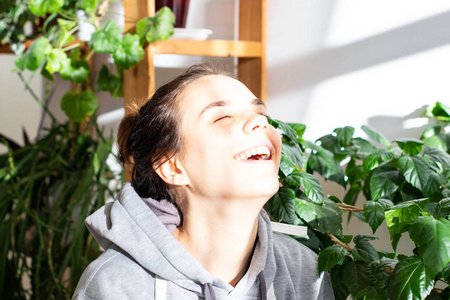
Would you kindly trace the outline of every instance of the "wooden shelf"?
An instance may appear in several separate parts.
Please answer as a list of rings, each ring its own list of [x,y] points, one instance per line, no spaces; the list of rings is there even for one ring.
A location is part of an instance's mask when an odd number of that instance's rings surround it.
[[[124,73],[124,105],[127,114],[132,103],[142,106],[155,91],[155,68],[153,63],[155,54],[170,54],[227,57],[238,57],[237,76],[256,96],[265,101],[266,95],[266,34],[267,0],[239,0],[239,40],[208,40],[204,41],[171,39],[150,44],[146,47],[144,58],[140,63]],[[125,15],[138,19],[155,14],[155,0],[124,0]],[[133,32],[134,23],[125,23],[125,32]]]
[[[262,53],[262,46],[261,42],[253,41],[242,41],[220,40],[208,40],[204,41],[194,40],[187,40],[169,39],[169,40],[157,42],[149,45],[149,46],[154,54],[169,54],[192,55],[205,56],[228,57],[232,56],[235,57],[261,57]]]

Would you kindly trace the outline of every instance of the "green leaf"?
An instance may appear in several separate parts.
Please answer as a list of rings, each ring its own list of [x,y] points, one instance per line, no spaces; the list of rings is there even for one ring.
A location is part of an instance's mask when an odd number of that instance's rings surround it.
[[[390,275],[391,270],[393,270],[395,266],[398,262],[397,260],[388,258],[384,256],[382,258],[371,262],[368,267],[371,271],[372,275],[379,280],[383,280],[388,278]],[[395,255],[395,253],[393,253],[393,258]]]
[[[432,162],[441,164],[444,170],[450,169],[450,154],[447,153],[441,149],[437,148],[429,147],[424,147],[424,149],[423,156],[431,160]]]
[[[424,263],[419,258],[413,257],[409,257],[397,264],[390,278],[388,288],[389,299],[424,299],[430,292],[433,287],[434,282],[433,277],[426,270]]]
[[[308,163],[309,167],[313,170],[317,171],[322,177],[328,180],[331,180],[345,187],[346,183],[344,177],[344,172],[338,160],[336,160],[332,152],[311,143],[310,142],[309,147],[313,150],[309,158]]]
[[[434,217],[421,217],[412,224],[408,231],[412,240],[419,246],[419,256],[422,258],[425,265],[430,271],[430,272],[433,277],[444,269],[450,261],[450,221],[443,218],[435,219]]]
[[[139,36],[130,34],[127,33],[123,38],[121,43],[118,49],[114,54],[114,60],[116,64],[125,69],[129,69],[132,66],[138,63],[143,58],[144,54],[144,50],[141,46],[139,40]]]
[[[277,128],[281,130],[283,133],[283,137],[284,137],[291,141],[295,143],[298,141],[298,136],[295,130],[288,124],[279,120],[276,120],[278,125],[278,127]]]
[[[103,65],[99,72],[99,74],[97,82],[98,87],[100,91],[108,91],[115,97],[123,97],[123,81],[121,77],[111,74],[106,66],[107,65]]]
[[[395,140],[395,141],[403,151],[407,154],[411,156],[419,154],[422,149],[424,142],[420,140],[412,138],[403,138],[405,139],[401,139]]]
[[[174,32],[173,25],[175,21],[175,16],[172,12],[168,7],[163,7],[158,11],[154,17],[147,17],[139,20],[136,26],[136,32],[141,39],[151,43],[155,42],[159,40],[167,40]]]
[[[364,154],[368,154],[373,152],[376,151],[376,147],[374,146],[368,141],[364,139],[360,138],[353,138],[351,142],[354,147],[355,145],[358,149],[358,152]]]
[[[81,92],[71,91],[65,94],[61,100],[61,108],[72,121],[80,123],[86,121],[86,117],[90,116],[94,113],[97,108],[98,104],[97,98],[93,92],[89,90]]]
[[[270,204],[271,212],[278,216],[285,222],[292,224],[296,218],[295,209],[295,202],[296,196],[294,190],[285,187],[281,187],[277,193],[271,198]]]
[[[379,259],[378,253],[369,241],[375,239],[374,237],[365,236],[361,235],[357,235],[354,239],[355,246],[352,250],[352,254],[355,259],[356,260],[360,260],[371,263],[369,262],[375,261]]]
[[[370,279],[366,272],[367,263],[360,261],[352,261],[344,266],[343,274],[345,278],[343,279],[345,285],[352,295],[355,296],[360,291],[367,287],[370,283]]]
[[[382,198],[387,197],[393,193],[398,189],[399,173],[397,169],[389,166],[384,165],[376,169],[375,170],[370,180],[370,188],[372,200],[376,200]]]
[[[40,37],[32,43],[30,47],[26,53],[17,59],[15,61],[16,67],[23,71],[23,70],[27,69],[33,71],[38,69],[40,65],[44,62],[45,54],[49,53],[52,49],[52,48],[46,37]]]
[[[341,145],[341,146],[346,147],[351,141],[352,140],[355,129],[354,128],[349,126],[346,126],[342,128],[337,128],[332,132],[336,133],[336,136],[339,141]]]
[[[358,292],[354,297],[358,299],[361,298],[373,300],[386,300],[388,299],[386,295],[385,288],[386,290],[385,282],[383,281],[378,281],[372,286],[368,286],[362,290]]]
[[[416,188],[423,192],[425,196],[431,195],[435,190],[434,188],[430,191],[427,188],[427,191],[432,193],[425,193],[426,188],[430,182],[430,176],[432,172],[430,163],[424,158],[420,156],[410,156],[406,155],[399,158],[398,163],[400,171],[402,172],[407,182],[408,182]]]
[[[61,60],[61,68],[60,73],[63,79],[68,80],[69,80],[73,83],[82,83],[86,81],[88,77],[89,73],[89,65],[85,60],[73,61],[69,58],[68,58]]]
[[[288,185],[295,186],[303,187],[304,192],[308,198],[312,201],[316,203],[322,203],[324,197],[321,186],[318,179],[314,175],[304,172],[294,172],[285,178],[285,180]]]
[[[99,0],[80,0],[78,1],[77,2],[77,6],[88,13],[89,14],[94,14],[98,5]]]
[[[450,107],[440,102],[436,102],[434,106],[428,106],[424,114],[425,116],[432,117],[445,122],[450,122]]]
[[[439,201],[439,206],[442,208],[450,208],[450,197],[446,197],[448,198],[443,198],[443,199]]]
[[[426,199],[417,200],[407,201],[400,204],[392,207],[387,211],[385,213],[385,218],[386,222],[391,238],[391,240],[395,240],[395,238],[398,238],[397,235],[402,233],[407,230],[408,225],[415,221],[420,215],[424,208],[430,200]]]
[[[324,200],[323,205],[317,204],[311,202],[306,200],[296,199],[295,207],[297,215],[310,225],[312,227],[318,230],[323,233],[328,233],[336,235],[342,235],[342,213],[338,206],[333,201],[326,199]]]
[[[287,175],[291,174],[294,169],[297,169],[297,166],[300,170],[303,169],[302,160],[302,153],[298,145],[296,144],[292,144],[287,142],[283,142],[282,144],[282,148],[283,168],[282,170],[285,175]],[[293,170],[292,167],[294,168]]]
[[[48,13],[54,13],[58,11],[64,4],[64,0],[30,0],[28,3],[29,8],[32,13],[39,16],[43,16]]]
[[[60,71],[62,65],[61,64],[62,61],[67,58],[67,56],[65,52],[60,49],[52,49],[48,55],[47,58],[47,63],[45,67],[46,70],[51,74],[55,73]]]
[[[57,21],[60,29],[58,43],[59,47],[63,47],[64,46],[75,39],[75,38],[71,33],[74,28],[77,24],[77,22],[60,18],[58,18]]]
[[[104,27],[97,31],[92,34],[89,44],[96,52],[105,52],[113,54],[120,47],[121,43],[121,37],[122,31],[120,27],[110,18]]]
[[[364,124],[361,128],[370,138],[379,143],[388,147],[391,147],[392,145],[390,141],[382,134],[378,131],[365,125]]]
[[[373,233],[375,233],[377,229],[381,224],[385,218],[385,210],[389,207],[393,206],[394,205],[391,200],[383,199],[379,199],[376,201],[366,201],[364,205],[364,212],[365,218],[368,223],[372,229]]]
[[[306,129],[306,125],[298,123],[287,123],[295,132],[297,135],[298,136],[297,141],[301,140]]]
[[[379,149],[369,155],[365,158],[363,163],[364,171],[366,174],[370,171],[379,166],[381,163],[386,162],[392,161],[393,159],[397,158],[396,154],[394,151],[390,151],[386,149]]]
[[[424,146],[428,147],[432,147],[436,148],[441,149],[446,152],[450,149],[449,148],[447,142],[447,136],[443,134],[439,134],[439,135],[432,136],[428,138],[425,140],[425,144]]]
[[[330,270],[332,268],[336,265],[341,265],[344,261],[344,260],[347,255],[347,250],[342,247],[338,245],[334,245],[326,248],[319,253],[318,262],[318,266],[319,272],[326,271]]]

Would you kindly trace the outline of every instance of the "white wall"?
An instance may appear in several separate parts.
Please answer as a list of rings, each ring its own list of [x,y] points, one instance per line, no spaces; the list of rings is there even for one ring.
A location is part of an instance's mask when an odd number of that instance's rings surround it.
[[[288,121],[305,123],[307,127],[306,138],[315,139],[339,126],[350,125],[358,128],[365,123],[382,131],[391,138],[408,135],[416,135],[417,131],[400,132],[405,117],[426,104],[438,101],[449,103],[450,96],[447,80],[450,74],[450,2],[443,0],[430,1],[386,0],[368,0],[364,1],[338,0],[268,0],[268,47],[267,51],[268,83],[268,101],[269,111],[273,117]]]
[[[36,135],[39,122],[42,110],[38,104],[24,88],[24,86],[17,74],[12,71],[15,67],[14,61],[16,56],[9,54],[0,54],[0,133],[23,145],[22,132],[22,127],[26,130],[30,139],[34,139]],[[43,93],[43,82],[37,75],[30,83],[31,88],[35,91],[40,98]],[[6,146],[0,145],[0,153],[4,153]],[[30,73],[24,71],[24,75],[28,80]]]

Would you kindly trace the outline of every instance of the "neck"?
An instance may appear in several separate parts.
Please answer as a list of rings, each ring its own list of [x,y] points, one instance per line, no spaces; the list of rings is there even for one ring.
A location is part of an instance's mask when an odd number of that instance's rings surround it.
[[[224,203],[216,208],[201,201],[188,201],[189,206],[184,209],[183,214],[183,224],[173,234],[178,240],[202,265],[207,270],[213,275],[234,286],[245,274],[248,268],[257,236],[258,215],[261,208],[256,209],[254,208],[250,211],[243,209],[242,205],[233,205],[233,203]]]

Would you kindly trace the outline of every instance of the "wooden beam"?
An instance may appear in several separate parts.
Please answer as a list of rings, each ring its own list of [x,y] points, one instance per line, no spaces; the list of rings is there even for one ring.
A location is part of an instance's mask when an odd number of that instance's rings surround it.
[[[257,41],[261,43],[261,55],[257,58],[239,58],[238,71],[238,78],[258,97],[265,101],[266,101],[266,39],[267,9],[267,0],[241,0],[240,3],[239,30],[239,40]]]
[[[128,114],[132,111],[131,108],[137,106],[139,107],[143,105],[154,92],[154,78],[153,55],[151,47],[146,47],[145,50],[144,59],[128,70],[124,70],[124,102],[125,114]],[[138,20],[148,16],[153,16],[155,12],[155,0],[124,0],[124,14],[127,16],[124,30],[126,32],[131,30],[135,27]],[[132,165],[125,165],[124,175],[125,181],[129,181],[131,178],[131,171]]]

